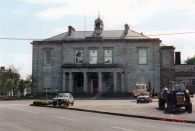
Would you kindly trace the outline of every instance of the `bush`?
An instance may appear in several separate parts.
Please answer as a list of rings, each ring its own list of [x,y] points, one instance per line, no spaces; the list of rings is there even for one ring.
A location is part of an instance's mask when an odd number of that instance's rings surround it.
[[[7,99],[5,100],[14,100],[27,99],[37,99],[41,97],[36,96],[31,97],[25,96],[9,96],[5,98]]]
[[[52,104],[52,101],[50,100],[37,100],[33,102],[33,105],[48,105]]]

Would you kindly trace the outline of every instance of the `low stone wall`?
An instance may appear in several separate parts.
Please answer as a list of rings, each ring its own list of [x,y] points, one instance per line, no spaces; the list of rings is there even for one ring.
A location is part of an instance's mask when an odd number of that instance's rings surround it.
[[[0,100],[5,100],[6,98],[6,96],[0,96]]]

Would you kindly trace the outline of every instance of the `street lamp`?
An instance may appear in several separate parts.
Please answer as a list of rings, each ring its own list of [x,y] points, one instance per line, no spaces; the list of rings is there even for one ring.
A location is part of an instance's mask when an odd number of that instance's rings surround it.
[[[56,91],[57,103],[58,106],[58,88],[56,87],[55,91]]]
[[[47,99],[47,84],[46,86],[46,101]]]

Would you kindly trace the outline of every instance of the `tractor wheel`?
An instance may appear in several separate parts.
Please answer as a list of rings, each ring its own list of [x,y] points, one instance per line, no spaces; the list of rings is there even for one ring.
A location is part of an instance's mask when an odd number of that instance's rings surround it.
[[[190,102],[190,94],[187,94],[186,92],[186,98],[187,102]]]
[[[158,102],[159,108],[160,110],[162,106],[162,102],[160,98],[159,98]]]
[[[192,104],[191,101],[188,105],[188,113],[192,113]]]
[[[185,106],[185,111],[188,111],[188,106],[189,105]]]
[[[165,108],[165,101],[163,99],[162,104],[162,108]]]
[[[53,106],[56,106],[56,103],[53,103]]]
[[[170,101],[168,104],[168,112],[171,113],[172,111],[172,103]]]

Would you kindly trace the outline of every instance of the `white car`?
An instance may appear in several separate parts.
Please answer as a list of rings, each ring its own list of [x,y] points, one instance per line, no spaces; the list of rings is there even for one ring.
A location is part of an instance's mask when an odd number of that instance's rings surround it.
[[[63,104],[67,106],[69,106],[70,103],[73,107],[74,101],[74,99],[72,95],[70,94],[72,93],[58,93],[58,95],[54,98],[53,99],[53,106],[56,106],[58,104],[60,107],[62,103]]]

